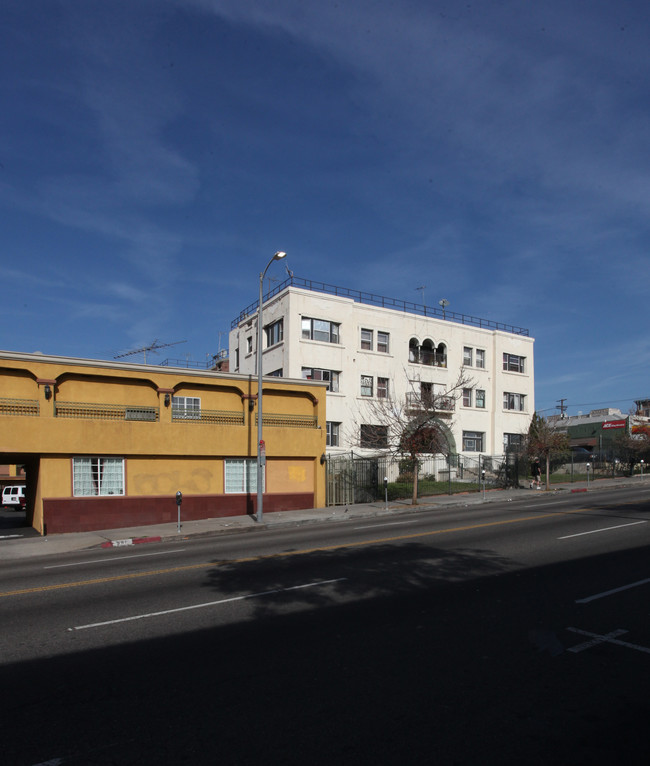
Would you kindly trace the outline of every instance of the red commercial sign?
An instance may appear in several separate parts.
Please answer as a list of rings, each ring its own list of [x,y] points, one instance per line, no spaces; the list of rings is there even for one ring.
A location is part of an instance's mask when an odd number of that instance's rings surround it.
[[[624,418],[623,420],[619,420],[603,422],[602,427],[603,430],[610,429],[614,429],[625,428],[627,422]]]

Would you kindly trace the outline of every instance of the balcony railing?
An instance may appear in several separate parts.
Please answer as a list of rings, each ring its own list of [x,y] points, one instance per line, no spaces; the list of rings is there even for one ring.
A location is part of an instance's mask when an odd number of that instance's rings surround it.
[[[27,416],[39,416],[39,404],[38,400],[7,398],[0,398],[0,415]]]
[[[313,429],[317,428],[317,418],[313,416],[307,416],[284,414],[265,414],[263,416],[263,425],[270,427],[293,428],[308,428]],[[256,413],[255,421],[257,426],[258,421],[258,417]]]
[[[159,421],[159,408],[134,405],[116,405],[101,403],[81,403],[57,401],[55,405],[55,416],[62,418],[111,420]]]
[[[416,364],[419,364],[444,368],[447,368],[447,358],[446,354],[410,347],[409,352],[409,362]]]
[[[188,423],[216,425],[223,425],[244,426],[244,413],[235,411],[218,411],[201,409],[199,410],[172,410],[172,421],[176,423]]]
[[[424,410],[434,412],[451,412],[455,410],[455,399],[449,396],[441,395],[424,394],[416,392],[408,392],[406,396],[406,401],[407,407],[413,410]]]

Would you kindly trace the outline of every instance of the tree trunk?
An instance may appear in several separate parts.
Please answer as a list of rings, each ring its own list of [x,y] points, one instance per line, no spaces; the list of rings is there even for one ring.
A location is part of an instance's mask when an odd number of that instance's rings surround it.
[[[413,457],[413,489],[412,502],[413,506],[418,504],[418,484],[419,462],[417,457]]]
[[[545,487],[547,491],[550,490],[550,452],[547,452],[546,457],[546,476]]]

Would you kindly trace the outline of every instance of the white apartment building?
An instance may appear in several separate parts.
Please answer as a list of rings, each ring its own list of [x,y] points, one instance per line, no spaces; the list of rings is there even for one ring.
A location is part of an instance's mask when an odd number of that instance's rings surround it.
[[[525,329],[329,285],[291,277],[265,296],[263,304],[263,375],[328,381],[327,405],[327,453],[376,451],[377,435],[384,426],[377,422],[378,403],[388,398],[414,412],[433,401],[451,453],[500,455],[527,432],[534,409],[534,341]],[[229,338],[230,368],[232,372],[257,375],[257,300],[233,321]],[[450,395],[462,372],[467,382]]]

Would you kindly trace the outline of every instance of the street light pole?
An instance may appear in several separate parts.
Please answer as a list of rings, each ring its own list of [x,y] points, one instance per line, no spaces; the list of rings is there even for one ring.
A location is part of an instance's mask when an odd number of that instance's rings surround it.
[[[263,280],[268,269],[273,262],[286,257],[286,252],[278,251],[269,261],[264,270],[260,273],[259,288],[258,321],[257,354],[258,394],[258,435],[257,458],[257,506],[256,519],[258,523],[263,521],[263,486],[265,459],[265,447],[263,439],[263,378],[262,355],[263,333],[262,308],[263,304]]]

